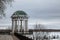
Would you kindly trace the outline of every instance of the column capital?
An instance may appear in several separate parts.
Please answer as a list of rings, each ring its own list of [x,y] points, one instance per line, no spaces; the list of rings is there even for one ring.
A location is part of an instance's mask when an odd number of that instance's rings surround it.
[[[28,21],[28,19],[23,19],[26,20]]]
[[[16,19],[15,21],[17,21]]]

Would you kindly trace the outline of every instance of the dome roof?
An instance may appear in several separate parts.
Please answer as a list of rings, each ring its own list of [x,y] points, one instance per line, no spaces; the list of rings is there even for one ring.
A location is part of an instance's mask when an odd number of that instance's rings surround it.
[[[17,11],[12,15],[28,15],[23,11]]]

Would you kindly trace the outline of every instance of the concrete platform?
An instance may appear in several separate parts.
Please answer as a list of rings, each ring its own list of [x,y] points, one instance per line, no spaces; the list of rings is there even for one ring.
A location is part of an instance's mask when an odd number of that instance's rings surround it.
[[[13,40],[12,36],[10,35],[0,35],[0,40]]]

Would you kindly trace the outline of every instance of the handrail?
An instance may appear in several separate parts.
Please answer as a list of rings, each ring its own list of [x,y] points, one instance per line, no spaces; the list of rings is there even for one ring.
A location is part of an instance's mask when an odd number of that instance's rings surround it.
[[[21,40],[33,40],[29,38],[20,34],[16,33],[14,33],[15,36]]]

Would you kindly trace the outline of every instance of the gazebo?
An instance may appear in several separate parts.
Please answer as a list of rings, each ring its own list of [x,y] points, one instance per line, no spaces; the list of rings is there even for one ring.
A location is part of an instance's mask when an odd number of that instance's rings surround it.
[[[17,32],[23,32],[21,31],[26,32],[28,31],[28,15],[23,11],[16,11],[16,13],[15,11],[11,17],[12,19],[12,33]]]

